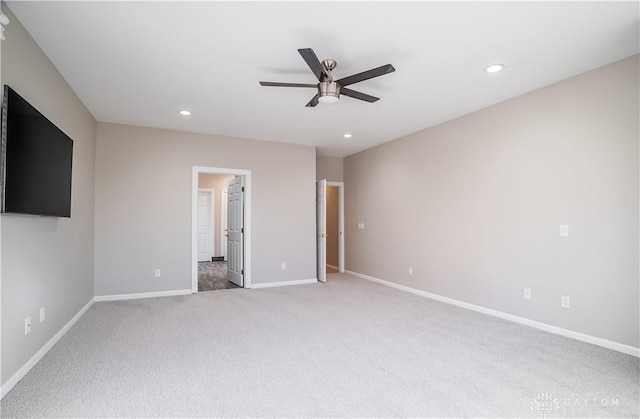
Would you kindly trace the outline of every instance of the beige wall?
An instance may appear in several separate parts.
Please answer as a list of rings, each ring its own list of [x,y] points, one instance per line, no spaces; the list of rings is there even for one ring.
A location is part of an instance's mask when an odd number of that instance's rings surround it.
[[[316,179],[318,180],[325,179],[329,181],[339,182],[343,181],[343,158],[338,158],[322,156],[316,156]]]
[[[222,256],[221,240],[223,236],[226,226],[221,225],[221,220],[222,206],[221,208],[223,190],[228,190],[228,181],[234,178],[234,175],[225,175],[199,174],[199,188],[212,189],[214,190],[214,229],[214,252],[213,256]]]
[[[40,217],[7,214],[1,216],[2,230],[1,278],[2,380],[3,385],[81,309],[91,300],[94,294],[93,279],[94,169],[96,122],[62,77],[3,2],[2,10],[11,20],[5,31],[6,40],[2,42],[2,84],[8,84],[69,136],[74,140],[73,161],[71,218]],[[24,320],[31,316],[32,329],[29,335],[24,335]],[[46,321],[39,322],[39,307],[46,307]]]
[[[345,158],[347,269],[421,290],[636,347],[639,343],[639,76],[638,55],[383,145]],[[571,296],[571,309],[560,308],[560,295]],[[569,224],[570,237],[559,237],[559,224]],[[524,287],[532,288],[533,300],[523,300]],[[365,223],[365,230],[357,230],[357,223]],[[407,275],[411,265],[415,275]]]
[[[326,244],[326,263],[335,267],[339,268],[338,244],[339,240],[339,188],[334,186],[327,186],[326,195],[326,231],[327,235]]]
[[[197,166],[252,170],[252,254],[253,284],[269,282],[316,278],[315,259],[315,149],[311,147],[240,139],[103,123],[98,123],[96,156],[95,285],[97,296],[107,295],[191,289],[191,263],[192,167]],[[154,278],[154,268],[163,270],[160,278]],[[281,271],[281,262],[287,263],[287,271]]]

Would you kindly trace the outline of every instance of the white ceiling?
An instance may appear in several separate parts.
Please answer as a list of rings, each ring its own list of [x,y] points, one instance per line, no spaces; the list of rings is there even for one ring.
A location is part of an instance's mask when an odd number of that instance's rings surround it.
[[[242,2],[78,2],[8,2],[9,6],[98,121],[110,122],[316,146],[320,155],[342,157],[452,119],[639,52],[639,2]],[[313,48],[319,59],[332,58],[339,62],[333,76],[340,78],[391,62],[396,69],[394,73],[349,86],[356,90],[382,98],[371,104],[343,96],[338,104],[305,108],[315,91],[303,88],[260,87],[258,81],[317,83],[297,48]],[[484,66],[497,62],[506,64],[505,71],[494,74],[484,73]],[[177,115],[183,107],[194,112],[188,119]],[[346,131],[355,135],[350,139],[342,138]]]

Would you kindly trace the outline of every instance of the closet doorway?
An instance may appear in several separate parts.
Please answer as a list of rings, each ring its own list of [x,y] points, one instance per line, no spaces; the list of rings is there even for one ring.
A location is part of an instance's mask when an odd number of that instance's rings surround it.
[[[322,180],[318,180],[316,186],[317,191],[316,196],[317,219],[316,220],[317,260],[317,277],[320,282],[327,282],[327,274],[340,273],[344,272],[345,261],[344,248],[344,183]]]
[[[341,272],[340,265],[340,256],[342,231],[340,224],[341,219],[340,214],[340,197],[341,187],[332,185],[330,182],[327,182],[325,198],[326,206],[326,273],[331,274]]]

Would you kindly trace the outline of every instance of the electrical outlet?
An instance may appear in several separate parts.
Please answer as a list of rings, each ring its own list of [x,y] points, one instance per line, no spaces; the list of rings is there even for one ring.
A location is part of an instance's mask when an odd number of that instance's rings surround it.
[[[31,330],[31,318],[29,317],[28,316],[25,320],[24,324],[25,328],[25,335],[29,334]]]
[[[287,268],[286,262],[285,264],[284,261],[281,265],[281,269],[284,270],[288,269]]]
[[[533,299],[532,298],[531,288],[524,288],[524,299],[529,300]]]
[[[413,268],[411,267],[408,268],[408,273],[409,275],[413,275]]]
[[[561,307],[569,309],[570,307],[570,297],[568,296],[561,296]]]
[[[43,322],[45,319],[45,307],[41,307],[40,310],[40,322]]]
[[[161,269],[157,268],[156,270],[155,268],[155,277],[157,278],[161,277]]]
[[[559,228],[559,233],[560,237],[569,237],[569,225],[567,224],[561,224]]]

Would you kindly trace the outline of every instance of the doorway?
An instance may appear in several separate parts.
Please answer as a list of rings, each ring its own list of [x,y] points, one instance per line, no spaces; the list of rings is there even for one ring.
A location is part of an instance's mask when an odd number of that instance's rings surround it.
[[[318,280],[325,283],[327,279],[327,274],[338,273],[343,273],[345,268],[344,241],[344,183],[321,180],[317,182],[317,269]]]
[[[199,173],[198,178],[199,187],[198,210],[198,292],[238,288],[240,281],[230,282],[227,262],[220,243],[227,242],[227,220],[222,215],[225,203],[222,197],[224,191],[228,190],[229,182],[236,179],[236,175],[218,174],[207,174]]]
[[[339,187],[328,185],[326,187],[326,195],[325,199],[326,205],[326,266],[327,275],[339,272],[339,238],[340,234],[339,221]]]
[[[251,288],[251,170],[193,166],[192,176],[192,293],[199,293],[199,277],[203,278],[203,274],[210,279],[210,289]],[[209,189],[213,191],[211,201],[216,203],[219,208],[212,211],[215,215],[212,223],[211,238],[211,243],[220,243],[220,246],[212,245],[213,255],[209,261],[198,261],[203,258],[200,254],[200,241],[203,237],[199,231],[202,227],[199,221],[199,214],[205,202],[201,197],[201,189]],[[227,243],[229,239],[233,239],[232,247],[234,251],[232,255],[227,254]],[[224,283],[233,281],[238,285],[230,284],[216,283],[215,278],[225,276]],[[226,207],[222,210],[222,205],[226,200],[233,207],[229,212]],[[234,188],[234,197],[231,203],[228,199],[230,188]],[[233,222],[234,232],[227,231],[227,223]],[[229,272],[228,262],[234,267],[233,272]],[[234,217],[227,217],[227,213],[233,211]]]

